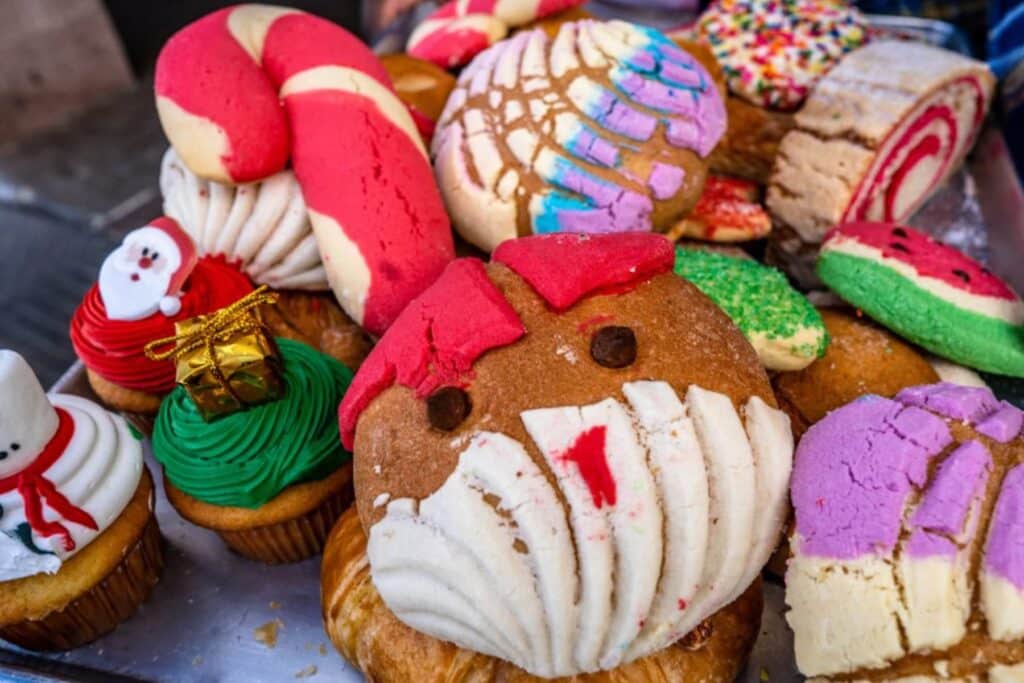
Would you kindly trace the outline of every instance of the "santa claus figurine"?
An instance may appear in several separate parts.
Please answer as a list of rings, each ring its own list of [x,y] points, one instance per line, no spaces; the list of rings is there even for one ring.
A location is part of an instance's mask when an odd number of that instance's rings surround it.
[[[169,317],[180,312],[182,287],[197,263],[198,257],[195,246],[188,234],[172,218],[160,217],[146,225],[127,234],[121,245],[108,256],[102,265],[99,277],[99,291],[110,320],[132,321],[144,319],[158,312]]]
[[[56,573],[66,559],[83,548],[116,520],[138,488],[143,468],[141,445],[130,433],[123,419],[80,397],[56,394],[48,397],[25,360],[14,351],[0,350],[0,582],[43,573]]]

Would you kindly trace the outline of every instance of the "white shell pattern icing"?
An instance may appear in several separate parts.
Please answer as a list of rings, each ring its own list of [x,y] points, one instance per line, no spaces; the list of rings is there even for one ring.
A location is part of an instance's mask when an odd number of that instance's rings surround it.
[[[237,261],[254,282],[279,289],[328,290],[329,285],[299,184],[290,170],[282,171],[259,182],[234,186],[201,179],[188,169],[173,149],[168,148],[161,165],[160,185],[164,200],[164,213],[175,219],[194,240],[201,255],[222,255],[231,261]]]
[[[520,416],[557,482],[557,492],[520,442],[497,432],[477,432],[462,452],[456,469],[439,489],[421,502],[406,498],[390,501],[385,517],[371,528],[368,549],[374,583],[390,609],[405,623],[422,632],[510,662],[537,676],[554,677],[611,669],[668,646],[743,593],[757,575],[774,548],[784,522],[793,445],[788,417],[754,397],[738,413],[728,396],[691,386],[682,402],[667,382],[637,381],[622,386],[628,405],[610,397],[593,405],[530,410]],[[602,472],[596,479],[582,470],[591,466],[568,455],[596,429],[601,436]]]

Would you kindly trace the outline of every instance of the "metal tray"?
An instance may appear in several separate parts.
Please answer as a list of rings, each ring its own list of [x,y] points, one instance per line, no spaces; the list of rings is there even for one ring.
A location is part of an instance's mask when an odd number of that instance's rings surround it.
[[[319,558],[294,565],[270,567],[250,562],[229,552],[214,533],[188,524],[171,508],[162,492],[160,470],[147,452],[149,465],[158,482],[156,513],[166,540],[166,571],[151,598],[133,618],[96,643],[68,653],[37,656],[0,643],[0,681],[98,681],[239,682],[252,683],[299,680],[356,682],[363,678],[335,652],[321,625],[319,591]],[[1016,184],[998,131],[990,131],[981,139],[971,164],[940,191],[912,221],[986,261],[991,253],[992,267],[1024,290],[1024,272],[1018,267],[1024,250],[1024,200]],[[792,652],[792,635],[784,620],[783,590],[778,580],[767,576],[765,607],[760,635],[747,668],[738,680],[748,683],[799,681]],[[872,16],[873,25],[898,35],[908,35],[964,52],[967,44],[953,25],[916,18]],[[621,16],[663,27],[678,25],[684,19],[677,14],[654,13],[594,2],[589,7],[602,17]],[[412,21],[408,15],[375,36],[380,52],[397,50]],[[93,397],[80,365],[73,366],[55,386],[53,390]],[[413,14],[421,18],[428,8],[418,7]]]

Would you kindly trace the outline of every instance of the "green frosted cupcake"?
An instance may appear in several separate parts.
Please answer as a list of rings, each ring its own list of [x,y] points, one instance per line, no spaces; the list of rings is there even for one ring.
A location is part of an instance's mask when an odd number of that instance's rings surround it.
[[[295,561],[318,553],[332,525],[351,501],[351,454],[341,446],[336,410],[353,377],[346,366],[302,343],[277,338],[286,389],[281,398],[205,421],[186,391],[179,386],[161,404],[152,439],[154,456],[163,465],[168,498],[181,515],[195,524],[218,531],[229,546],[247,556],[267,562]]]

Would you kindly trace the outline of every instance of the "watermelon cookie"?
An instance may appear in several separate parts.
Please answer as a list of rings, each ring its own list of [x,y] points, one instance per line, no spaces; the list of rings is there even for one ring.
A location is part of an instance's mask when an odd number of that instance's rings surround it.
[[[839,295],[900,335],[936,354],[961,364],[996,374],[1024,377],[1024,305],[1017,294],[984,267],[953,248],[942,244],[914,229],[896,224],[857,222],[839,226],[827,235],[817,266],[820,278]]]
[[[820,315],[807,299],[791,287],[784,275],[777,270],[752,260],[715,253],[676,247],[675,272],[695,285],[730,317],[754,347],[764,365],[769,369],[789,371],[802,369],[824,354],[828,343],[828,335]]]

